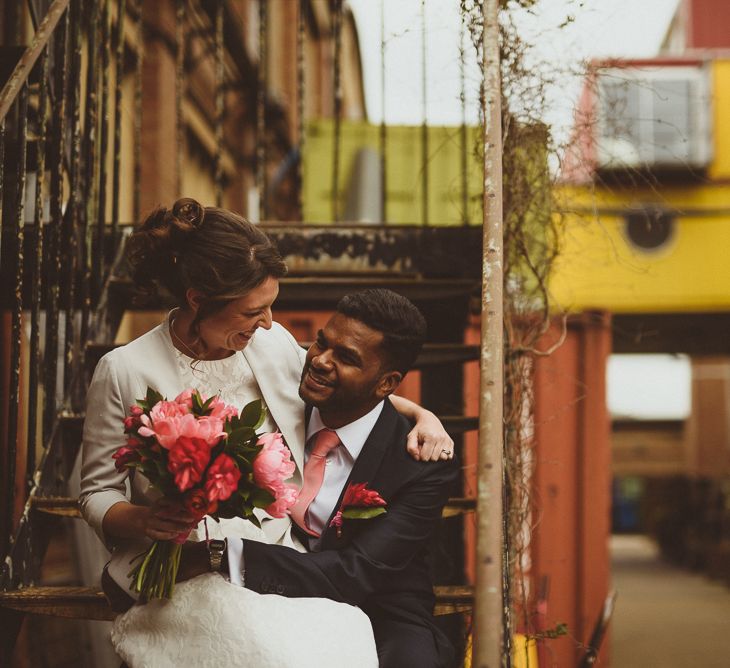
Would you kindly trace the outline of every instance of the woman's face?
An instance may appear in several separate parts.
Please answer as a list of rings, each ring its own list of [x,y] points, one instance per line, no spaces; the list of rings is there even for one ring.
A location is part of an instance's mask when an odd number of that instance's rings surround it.
[[[270,329],[272,325],[272,316],[271,307],[279,293],[279,280],[270,276],[260,285],[245,295],[231,302],[221,310],[203,319],[199,324],[199,335],[205,344],[208,355],[234,352],[243,350],[249,342],[258,328]]]

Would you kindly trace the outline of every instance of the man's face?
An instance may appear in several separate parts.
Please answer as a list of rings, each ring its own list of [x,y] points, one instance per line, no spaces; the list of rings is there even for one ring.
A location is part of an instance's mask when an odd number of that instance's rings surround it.
[[[381,347],[383,334],[358,321],[337,312],[318,333],[317,338],[308,351],[299,389],[300,396],[306,403],[318,407],[327,426],[335,428],[347,424],[365,414],[397,387],[401,377],[401,373],[384,368],[384,353]]]

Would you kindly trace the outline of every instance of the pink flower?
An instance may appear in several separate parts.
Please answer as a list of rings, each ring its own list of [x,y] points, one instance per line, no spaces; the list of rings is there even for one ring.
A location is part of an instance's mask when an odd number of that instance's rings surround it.
[[[196,419],[191,415],[193,420],[185,423],[181,433],[192,438],[197,438],[205,440],[211,447],[216,445],[225,435],[223,420],[215,417],[209,416],[200,417]]]
[[[294,472],[295,465],[291,458],[291,454],[279,432],[262,435],[256,444],[262,447],[253,464],[253,471],[254,481],[257,486],[270,492],[275,498],[274,502],[267,507],[266,511],[274,517],[284,517],[289,509],[296,501],[298,494],[297,488],[292,485],[285,485],[284,480],[290,478]]]
[[[211,411],[208,417],[217,418],[224,422],[227,419],[235,417],[238,415],[238,411],[236,407],[225,403],[220,398],[216,397],[211,403]]]
[[[200,481],[203,473],[210,459],[210,447],[205,440],[180,436],[169,450],[168,461],[168,470],[173,474],[175,483],[180,491],[184,492]]]
[[[124,428],[125,432],[129,432],[136,429],[142,425],[141,417],[144,413],[140,406],[135,405],[130,407],[130,415],[124,419]]]
[[[299,491],[295,485],[282,484],[275,492],[275,501],[265,509],[268,514],[275,518],[280,518],[285,517],[288,513],[288,511],[295,503],[299,495]]]
[[[140,454],[136,447],[130,447],[129,445],[125,445],[116,450],[112,457],[115,461],[115,467],[117,471],[122,472],[132,464],[139,462],[141,459]]]
[[[282,485],[283,481],[291,477],[295,470],[295,465],[291,458],[291,454],[284,442],[280,432],[267,433],[260,437],[256,444],[262,448],[253,463],[253,474],[256,485],[273,493]]]
[[[187,414],[188,412],[185,407],[173,401],[162,400],[155,404],[150,411],[150,417],[153,422],[162,419],[180,416]]]
[[[129,416],[124,418],[123,425],[124,423],[124,431],[128,432],[132,431],[141,426],[141,422],[138,417]]]
[[[143,425],[138,429],[138,433],[144,437],[154,437],[165,449],[170,449],[182,434],[193,428],[196,421],[192,414],[186,414],[184,415],[175,415],[167,417],[159,417],[156,419],[151,416],[144,415],[140,418]]]
[[[205,490],[209,503],[217,505],[218,501],[223,501],[227,499],[236,491],[241,474],[240,470],[233,459],[225,454],[220,454],[215,460],[208,471],[207,478],[205,484]]]
[[[188,411],[192,410],[192,397],[194,390],[190,389],[186,389],[177,396],[174,400],[175,403],[182,407],[186,407]]]
[[[165,416],[162,410],[156,418],[154,408],[149,417],[144,415],[141,419],[144,425],[137,430],[142,437],[155,437],[160,444],[167,449],[172,448],[179,438],[184,437],[203,440],[211,447],[217,444],[225,434],[223,423],[220,419],[208,417],[197,418],[191,413]],[[173,402],[164,402],[171,405]]]

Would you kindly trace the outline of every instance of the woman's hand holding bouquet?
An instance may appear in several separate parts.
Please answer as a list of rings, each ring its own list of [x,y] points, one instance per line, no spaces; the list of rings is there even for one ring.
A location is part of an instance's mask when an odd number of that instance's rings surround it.
[[[123,420],[128,442],[113,454],[117,470],[131,469],[143,474],[162,495],[149,516],[155,520],[144,530],[149,537],[158,537],[130,572],[131,588],[145,599],[168,598],[172,595],[180,561],[181,547],[193,527],[207,514],[217,519],[239,516],[259,525],[253,508],[263,508],[274,517],[284,517],[297,499],[297,488],[284,482],[293,474],[295,466],[280,433],[257,434],[266,413],[260,401],[251,402],[240,411],[215,397],[205,399],[195,390],[185,390],[172,401],[165,400],[156,390],[148,388],[146,397],[130,409],[130,415]],[[172,531],[183,528],[175,535]]]

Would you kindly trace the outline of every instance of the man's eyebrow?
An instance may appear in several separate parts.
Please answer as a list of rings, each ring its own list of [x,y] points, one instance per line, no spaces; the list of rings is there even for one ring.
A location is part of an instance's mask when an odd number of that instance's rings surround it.
[[[359,363],[361,363],[362,359],[357,349],[345,346],[339,345],[334,348],[340,355],[345,354],[355,359]]]

